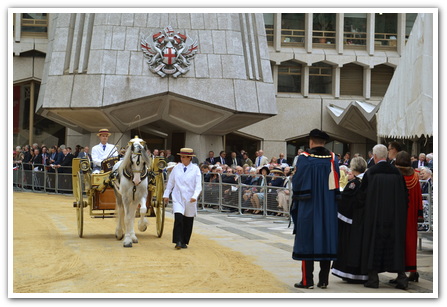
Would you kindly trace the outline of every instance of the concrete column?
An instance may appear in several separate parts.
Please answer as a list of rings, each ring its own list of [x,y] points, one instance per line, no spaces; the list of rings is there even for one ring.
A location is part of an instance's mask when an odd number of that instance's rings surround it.
[[[367,37],[366,48],[369,55],[374,55],[375,39],[374,40],[375,32],[375,15],[374,13],[370,13],[368,14],[367,15]]]
[[[275,94],[277,94],[278,84],[278,65],[280,65],[275,63],[272,67],[272,70],[273,82],[275,90]]]
[[[220,151],[225,149],[223,142],[223,136],[209,135],[201,135],[190,132],[185,132],[185,146],[193,149],[199,161],[199,162],[203,162],[208,156],[209,150],[214,151],[216,157],[218,156]]]
[[[282,51],[281,50],[281,34],[282,22],[281,13],[277,13],[275,14],[274,15],[274,40],[273,42],[275,51],[278,52]]]
[[[371,95],[371,67],[364,67],[363,74],[363,94],[366,99],[370,99]]]
[[[307,52],[308,53],[312,53],[312,41],[313,21],[313,13],[309,13],[305,14],[305,43],[304,47]]]
[[[302,93],[305,98],[307,98],[309,94],[309,66],[307,65],[303,65],[302,80]]]
[[[343,40],[344,34],[344,13],[337,13],[336,16],[336,50],[338,54],[343,54],[344,48]]]
[[[405,41],[406,21],[406,13],[398,13],[397,22],[397,51],[400,56],[401,56],[405,47]]]
[[[418,143],[418,138],[414,138],[410,141],[412,141],[412,144],[411,155],[415,155],[419,156],[420,151]]]
[[[20,42],[21,38],[21,13],[15,13],[14,17],[15,19],[15,29],[14,38],[15,42]]]
[[[34,119],[35,103],[34,99],[35,93],[35,85],[34,81],[31,81],[30,86],[30,98],[29,117],[29,144],[33,144],[34,128]]]
[[[333,70],[332,87],[333,93],[335,98],[340,98],[340,80],[341,66],[336,66]]]

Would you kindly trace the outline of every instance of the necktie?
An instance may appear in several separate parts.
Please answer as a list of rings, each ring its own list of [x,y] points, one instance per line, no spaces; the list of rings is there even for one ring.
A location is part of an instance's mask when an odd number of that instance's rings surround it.
[[[184,167],[184,172],[186,172],[187,168],[188,167]]]
[[[103,151],[105,151],[106,147],[106,145],[103,145]]]

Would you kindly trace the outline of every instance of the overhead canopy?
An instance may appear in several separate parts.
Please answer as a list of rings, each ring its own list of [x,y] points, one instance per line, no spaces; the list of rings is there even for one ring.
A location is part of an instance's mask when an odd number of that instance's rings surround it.
[[[433,135],[433,18],[433,14],[418,14],[418,15],[398,66],[394,74],[377,114],[377,134],[382,137],[411,138],[424,136],[428,137]]]
[[[364,102],[358,101],[353,101],[345,108],[338,107],[332,104],[327,106],[329,113],[333,119],[337,124],[358,134],[375,141],[376,139],[376,118],[375,116],[380,104],[376,105]]]

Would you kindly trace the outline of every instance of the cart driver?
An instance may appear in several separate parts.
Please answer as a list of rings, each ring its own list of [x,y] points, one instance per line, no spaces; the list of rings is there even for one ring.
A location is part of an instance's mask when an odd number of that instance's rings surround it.
[[[118,156],[118,152],[116,148],[113,144],[108,144],[108,139],[111,134],[108,129],[100,129],[97,135],[99,137],[100,143],[92,148],[92,152],[91,157],[92,155],[93,169],[93,173],[99,173],[101,169],[101,164],[105,159]]]

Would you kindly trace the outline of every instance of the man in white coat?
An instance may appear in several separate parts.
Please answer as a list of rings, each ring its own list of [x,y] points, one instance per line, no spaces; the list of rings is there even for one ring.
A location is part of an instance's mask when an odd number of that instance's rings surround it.
[[[108,139],[111,134],[108,129],[100,129],[97,134],[100,140],[100,143],[92,148],[92,153],[93,173],[99,173],[101,169],[101,164],[103,160],[113,157],[118,156],[118,152],[116,148],[113,144],[108,144]]]
[[[191,148],[182,148],[178,154],[181,159],[181,163],[179,163],[173,168],[171,173],[163,195],[163,199],[166,204],[169,200],[169,196],[172,194],[173,212],[175,216],[173,235],[173,241],[176,249],[186,248],[189,243],[193,227],[193,220],[197,213],[197,200],[202,189],[202,175],[198,166],[190,161],[196,156]]]

